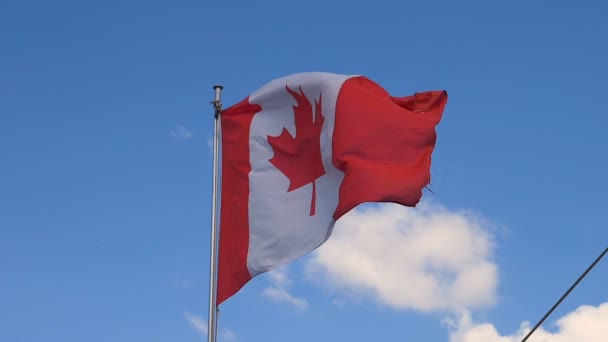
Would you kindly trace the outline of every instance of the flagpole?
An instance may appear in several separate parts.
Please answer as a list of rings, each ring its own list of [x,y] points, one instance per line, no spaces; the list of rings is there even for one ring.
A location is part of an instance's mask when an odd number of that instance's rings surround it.
[[[217,316],[218,312],[217,303],[217,275],[218,253],[218,216],[219,198],[218,194],[219,182],[219,155],[220,133],[220,116],[222,104],[221,101],[221,92],[223,88],[220,84],[213,87],[215,94],[214,101],[211,102],[214,108],[214,132],[213,155],[213,172],[212,201],[210,251],[209,303],[208,324],[208,342],[216,342],[217,336]]]

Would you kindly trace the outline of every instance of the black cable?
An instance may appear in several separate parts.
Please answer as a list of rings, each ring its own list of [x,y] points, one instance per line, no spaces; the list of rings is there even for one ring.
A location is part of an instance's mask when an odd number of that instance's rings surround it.
[[[603,257],[608,251],[608,246],[595,260],[586,270],[575,282],[562,296],[553,306],[542,318],[532,329],[523,339],[521,342],[525,342],[534,332],[549,316],[560,304],[570,293],[578,284],[594,267]]]

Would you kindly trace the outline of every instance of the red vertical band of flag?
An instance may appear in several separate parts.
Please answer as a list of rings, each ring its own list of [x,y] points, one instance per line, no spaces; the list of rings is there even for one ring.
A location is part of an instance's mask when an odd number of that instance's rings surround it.
[[[247,268],[247,257],[249,238],[249,210],[248,206],[249,182],[248,176],[251,170],[250,160],[249,137],[251,122],[255,114],[261,110],[260,105],[251,105],[248,98],[222,112],[221,118],[222,130],[222,189],[220,222],[221,226],[218,269],[218,279],[217,306],[231,296],[250,280],[251,276]]]
[[[393,97],[383,88],[376,83],[364,77],[354,77],[346,81],[342,86],[337,99],[335,125],[333,139],[333,164],[344,173],[345,177],[340,186],[339,203],[334,215],[337,219],[360,203],[371,202],[392,202],[415,207],[422,195],[422,188],[430,182],[431,155],[435,145],[436,138],[435,127],[440,122],[447,99],[447,91],[431,91],[404,97]]]

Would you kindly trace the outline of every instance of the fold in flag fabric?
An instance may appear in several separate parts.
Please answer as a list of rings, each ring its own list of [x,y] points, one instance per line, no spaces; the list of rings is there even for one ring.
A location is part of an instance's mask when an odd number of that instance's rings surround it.
[[[335,221],[359,204],[366,202],[391,202],[414,207],[422,197],[422,190],[430,181],[431,156],[436,142],[435,126],[440,122],[447,100],[447,93],[443,90],[422,92],[403,97],[393,97],[382,87],[366,77],[316,72],[295,74],[271,81],[239,103],[221,112],[222,167],[220,233],[218,271],[218,305],[239,291],[251,278],[295,260],[316,249],[330,237]]]

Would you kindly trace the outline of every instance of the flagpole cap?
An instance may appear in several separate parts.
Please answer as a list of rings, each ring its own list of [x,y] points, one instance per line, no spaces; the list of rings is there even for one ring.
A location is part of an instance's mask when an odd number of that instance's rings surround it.
[[[213,99],[212,103],[215,109],[215,113],[216,119],[221,111],[222,104],[221,103],[221,92],[224,86],[220,85],[214,85],[213,88],[215,92],[214,101]]]
[[[214,85],[213,88],[215,92],[215,97],[214,101],[219,103],[221,96],[221,91],[223,90],[223,86],[219,85]]]

